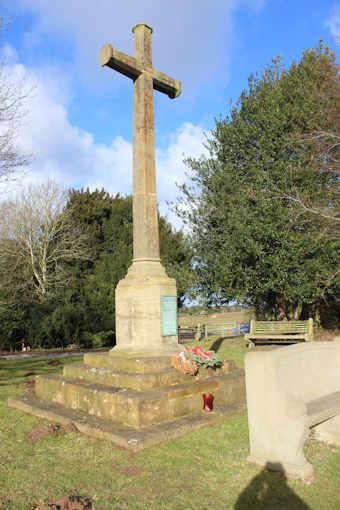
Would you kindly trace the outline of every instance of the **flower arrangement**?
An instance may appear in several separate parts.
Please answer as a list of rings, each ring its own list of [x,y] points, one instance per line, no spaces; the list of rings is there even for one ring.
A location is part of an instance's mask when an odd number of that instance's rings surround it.
[[[173,356],[172,361],[172,366],[181,372],[181,373],[194,375],[198,372],[199,366],[215,368],[223,364],[223,361],[219,357],[214,351],[206,351],[196,345],[193,349],[188,347],[183,351]]]
[[[178,353],[173,356],[171,362],[172,366],[182,373],[185,374],[195,375],[196,374],[198,370],[198,366],[194,361],[187,357],[185,352],[183,351]]]
[[[214,368],[220,366],[223,362],[217,354],[213,351],[204,351],[200,346],[196,346],[193,348],[186,347],[186,355],[197,364],[202,366]]]

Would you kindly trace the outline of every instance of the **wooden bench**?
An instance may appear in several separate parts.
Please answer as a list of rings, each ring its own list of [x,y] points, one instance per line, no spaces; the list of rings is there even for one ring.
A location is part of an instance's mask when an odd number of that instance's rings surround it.
[[[254,347],[255,343],[250,340],[254,340],[260,343],[271,341],[271,343],[292,343],[295,341],[313,341],[313,319],[311,318],[304,321],[261,321],[251,320],[250,327],[250,332],[244,336],[249,348]]]
[[[293,345],[270,351],[252,351],[245,354],[245,364],[250,453],[248,461],[280,471],[290,476],[297,477],[305,481],[313,480],[313,468],[303,455],[303,445],[312,427],[316,438],[340,445],[340,336],[332,342],[315,342]]]

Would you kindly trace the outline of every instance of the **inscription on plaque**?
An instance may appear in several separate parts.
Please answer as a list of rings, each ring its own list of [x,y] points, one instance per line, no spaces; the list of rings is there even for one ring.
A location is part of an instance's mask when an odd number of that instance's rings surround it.
[[[162,332],[162,336],[170,336],[177,335],[177,296],[161,296],[161,316]]]

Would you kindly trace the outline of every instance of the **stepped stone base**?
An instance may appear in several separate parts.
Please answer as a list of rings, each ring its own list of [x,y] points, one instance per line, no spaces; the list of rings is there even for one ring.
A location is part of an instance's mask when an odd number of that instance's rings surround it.
[[[66,425],[72,423],[81,432],[87,435],[100,439],[108,440],[119,446],[136,451],[174,439],[188,433],[219,422],[228,417],[244,410],[245,404],[236,404],[222,408],[218,408],[211,413],[201,413],[183,417],[177,420],[163,423],[141,429],[137,429],[120,424],[94,416],[90,416],[83,412],[66,408],[60,405],[42,401],[32,396],[26,395],[14,398],[9,398],[9,406],[17,408],[25,412],[47,420]]]
[[[64,424],[73,422],[78,430],[94,437],[107,439],[121,446],[137,450],[177,437],[190,431],[213,423],[245,408],[245,393],[244,370],[235,368],[234,361],[226,361],[219,370],[201,369],[197,376],[184,375],[171,367],[171,356],[167,355],[146,357],[111,352],[84,354],[84,364],[65,365],[62,376],[53,374],[36,377],[35,394],[9,398],[8,405],[36,416]],[[212,393],[214,397],[214,410],[211,414],[202,411],[202,393]]]

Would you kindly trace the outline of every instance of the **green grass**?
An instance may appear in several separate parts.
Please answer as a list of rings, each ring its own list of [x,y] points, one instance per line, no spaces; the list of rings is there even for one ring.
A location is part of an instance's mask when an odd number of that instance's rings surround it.
[[[69,432],[65,435],[51,435],[42,440],[25,440],[24,433],[47,422],[7,407],[7,397],[24,392],[22,384],[33,377],[23,375],[29,371],[37,374],[61,371],[62,366],[54,367],[48,364],[49,359],[27,359],[23,360],[0,360],[0,502],[9,500],[0,505],[0,510],[28,510],[32,505],[55,501],[65,496],[74,494],[91,498],[96,510],[146,510],[277,509],[288,510],[295,509],[330,510],[340,509],[340,448],[311,440],[306,443],[306,453],[316,472],[316,482],[311,486],[295,480],[286,480],[278,474],[265,471],[246,462],[248,451],[248,433],[246,412],[234,416],[220,424],[197,431],[173,441],[136,453],[119,448],[108,442],[91,438],[76,432]],[[242,367],[245,348],[243,342],[239,337],[222,341],[202,342],[202,347],[218,349],[219,354],[226,359],[236,359],[238,365]],[[80,362],[82,356],[60,359],[62,364]]]

